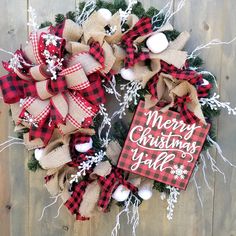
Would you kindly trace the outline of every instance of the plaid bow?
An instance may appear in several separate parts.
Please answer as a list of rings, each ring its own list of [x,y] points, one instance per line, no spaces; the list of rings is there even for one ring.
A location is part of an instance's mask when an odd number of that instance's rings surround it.
[[[95,60],[89,53],[82,53],[75,56],[67,61],[67,67],[62,63],[56,70],[57,76],[53,79],[49,77],[54,76],[46,70],[52,58],[57,57],[54,67],[58,65],[59,60],[63,58],[65,49],[65,40],[54,35],[48,34],[44,32],[38,36],[37,32],[30,35],[30,42],[33,58],[31,59],[40,65],[35,65],[24,58],[26,58],[21,50],[16,51],[17,55],[20,60],[21,66],[12,70],[8,69],[9,74],[0,78],[0,86],[2,90],[4,102],[11,104],[17,102],[25,98],[20,116],[21,120],[31,123],[30,134],[30,140],[37,138],[41,138],[46,146],[49,141],[56,125],[63,132],[60,125],[65,125],[69,122],[76,128],[86,127],[91,126],[92,118],[98,110],[99,101],[104,102],[104,92],[98,74],[91,85],[87,77],[93,73],[101,69],[102,65]],[[86,71],[83,70],[83,61],[89,60],[94,64],[90,64]],[[83,124],[76,113],[81,111],[84,115]],[[81,94],[85,94],[93,103],[88,102]],[[79,109],[76,112],[68,108],[72,106]],[[4,66],[9,68],[9,64],[4,62]],[[74,116],[70,111],[74,112]]]
[[[186,96],[180,97],[176,97],[175,105],[179,107],[179,112],[182,119],[185,123],[193,124],[194,123],[199,122],[199,118],[196,116],[195,116],[193,112],[188,109],[187,104],[189,102],[191,102],[191,98],[187,95]]]
[[[101,191],[100,196],[98,203],[98,205],[103,211],[107,211],[108,205],[109,205],[112,194],[115,190],[120,184],[123,185],[130,190],[132,191],[130,192],[136,192],[137,190],[137,188],[132,184],[127,181],[123,178],[123,172],[121,169],[114,167],[112,167],[112,169],[111,173],[107,176],[106,177],[100,176],[98,177],[98,181],[101,187]]]
[[[153,97],[157,97],[156,85],[158,81],[160,73],[164,73],[169,74],[174,78],[181,80],[185,80],[189,82],[191,84],[197,87],[198,97],[205,97],[207,96],[209,91],[212,87],[212,85],[211,84],[205,85],[201,85],[203,82],[203,76],[197,72],[192,70],[186,69],[179,69],[174,66],[167,63],[163,61],[161,61],[161,69],[159,73],[154,76],[153,77],[147,84],[148,90],[151,94]]]
[[[152,19],[147,17],[141,19],[136,23],[134,27],[125,34],[122,37],[121,45],[125,48],[127,55],[125,59],[124,58],[124,63],[126,68],[131,67],[136,63],[141,60],[145,60],[149,58],[149,53],[147,52],[135,53],[136,49],[134,45],[133,46],[133,41],[140,36],[142,36],[153,32],[151,20]]]
[[[136,192],[137,188],[133,185],[124,179],[122,175],[123,171],[121,169],[114,167],[113,166],[111,172],[108,176],[102,177],[103,176],[98,176],[97,180],[101,188],[100,196],[97,204],[103,211],[107,211],[108,206],[110,202],[111,196],[114,190],[121,184],[132,191],[132,192]],[[71,198],[69,198],[65,204],[65,206],[69,209],[72,214],[76,214],[76,219],[79,220],[87,220],[88,218],[81,216],[79,210],[80,205],[83,199],[83,196],[87,187],[91,182],[92,184],[92,180],[82,180],[75,186],[74,191],[72,194]]]

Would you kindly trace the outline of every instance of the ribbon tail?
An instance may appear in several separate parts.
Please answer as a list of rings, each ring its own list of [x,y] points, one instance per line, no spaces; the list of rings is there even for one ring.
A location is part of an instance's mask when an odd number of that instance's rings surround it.
[[[40,122],[39,126],[31,125],[31,127],[29,133],[29,139],[32,140],[39,138],[42,140],[45,146],[48,144],[51,138],[53,133],[54,127],[53,122],[52,124],[49,118],[47,119],[46,119],[42,122]]]

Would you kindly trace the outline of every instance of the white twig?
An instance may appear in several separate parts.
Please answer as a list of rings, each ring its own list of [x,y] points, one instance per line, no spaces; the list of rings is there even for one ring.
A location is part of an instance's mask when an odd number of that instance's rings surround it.
[[[0,147],[3,147],[0,149],[0,153],[2,152],[9,147],[11,147],[13,145],[20,145],[18,144],[24,145],[24,141],[22,139],[10,136],[7,137],[10,138],[2,143],[0,143]]]
[[[206,152],[206,155],[207,157],[210,162],[212,171],[214,172],[218,172],[218,173],[222,174],[222,175],[224,179],[224,183],[226,183],[226,177],[224,172],[220,170],[220,168],[216,165],[216,161],[211,155],[208,149]]]
[[[51,203],[44,207],[41,215],[39,219],[37,220],[40,221],[41,221],[44,215],[45,210],[56,203],[58,199],[61,195],[61,194],[56,195],[58,196],[51,197],[49,198],[54,198],[55,200]]]
[[[207,179],[206,172],[207,167],[205,157],[201,152],[200,157],[200,158],[202,162],[202,171],[205,183],[209,190],[213,193],[213,189],[211,188]]]
[[[111,233],[112,236],[117,236],[120,228],[120,216],[124,213],[126,213],[127,219],[127,224],[131,224],[132,226],[132,235],[135,236],[136,234],[136,229],[139,223],[139,214],[138,207],[140,203],[140,201],[137,197],[132,194],[131,194],[127,200],[125,202],[125,206],[123,210],[119,212],[117,216],[116,217],[116,224],[113,229]],[[132,203],[131,199],[134,199],[134,203]],[[129,215],[131,213],[132,213],[131,219]],[[130,209],[130,207],[132,207],[132,212]]]
[[[223,154],[223,152],[221,148],[217,142],[215,141],[214,141],[208,134],[207,139],[213,146],[217,151],[217,152],[223,161],[227,163],[232,167],[236,167],[236,165],[232,164]]]
[[[196,178],[196,173],[198,172],[199,168],[200,167],[196,164],[194,169],[192,179],[194,182],[195,187],[197,192],[197,195],[201,206],[203,209],[203,204],[200,192],[201,187],[202,186],[198,185]]]
[[[163,27],[165,24],[170,22],[171,18],[175,15],[184,7],[185,3],[186,0],[180,0],[179,4],[178,4],[176,9],[173,13],[174,0],[170,0],[156,15],[152,17],[152,23],[154,27],[153,29],[156,30],[159,28]],[[161,19],[162,15],[164,15],[164,19],[161,25],[159,26],[158,26],[155,24],[159,22],[163,19]]]
[[[80,25],[81,25],[87,20],[91,13],[95,10],[96,6],[96,2],[93,0],[91,1],[86,2],[84,7],[81,13],[80,14],[78,7],[77,10],[78,11],[77,14],[76,23]]]
[[[222,41],[218,39],[214,39],[209,42],[205,44],[202,44],[196,47],[192,52],[187,58],[188,59],[196,58],[196,57],[200,55],[200,51],[204,49],[208,49],[212,47],[212,46],[221,45],[228,45],[232,43],[236,40],[236,37],[231,40],[229,41]]]
[[[60,215],[60,211],[63,206],[64,206],[64,202],[62,202],[57,211],[57,215],[53,217],[56,218]]]
[[[200,99],[200,103],[202,106],[206,105],[210,107],[210,109],[214,110],[218,110],[218,108],[223,108],[228,110],[228,114],[236,115],[236,107],[232,108],[230,105],[230,102],[223,102],[219,101],[220,95],[217,95],[215,92],[212,97],[208,98],[202,98]]]

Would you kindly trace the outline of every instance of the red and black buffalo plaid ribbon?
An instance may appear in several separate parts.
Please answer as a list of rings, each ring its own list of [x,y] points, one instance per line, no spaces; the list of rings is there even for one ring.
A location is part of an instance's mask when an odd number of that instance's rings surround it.
[[[100,46],[99,42],[95,41],[97,42],[92,42],[90,45],[89,53],[103,66],[104,66],[105,59],[104,55],[104,51],[102,47]]]
[[[96,72],[88,76],[89,82],[90,82],[90,86],[86,88],[79,91],[80,94],[88,101],[92,104],[95,105],[105,104],[105,102],[106,102],[104,89],[102,85],[102,81],[101,76],[99,72]]]
[[[170,75],[174,78],[178,79],[179,80],[185,80],[196,87],[198,93],[198,97],[204,97],[208,96],[209,91],[212,87],[212,85],[211,84],[205,85],[201,85],[203,82],[203,75],[195,71],[187,69],[188,68],[183,69],[179,69],[174,66],[167,63],[163,61],[161,61],[161,68],[160,72],[153,77],[147,84],[149,92],[150,92],[153,97],[157,97],[157,93],[156,86],[159,78],[159,74],[161,73],[165,73]]]
[[[29,133],[29,139],[32,140],[39,138],[42,140],[45,145],[47,145],[50,140],[54,130],[54,126],[51,120],[50,121],[50,116],[46,117],[48,118],[42,120],[38,125],[39,126],[36,126],[32,124],[31,125]]]
[[[152,32],[153,32],[152,27],[151,18],[146,17],[141,19],[136,23],[134,27],[125,34],[122,37],[121,45],[125,48],[127,55],[124,61],[125,66],[126,68],[131,67],[136,63],[141,60],[145,60],[149,58],[149,53],[147,52],[143,52],[137,53],[135,52],[136,50],[135,46],[133,45],[133,41],[140,36],[146,35]]]
[[[187,95],[182,97],[177,97],[176,100],[175,104],[179,107],[179,111],[181,119],[186,123],[188,124],[192,124],[198,122],[199,122],[199,118],[196,116],[195,116],[193,112],[188,109],[187,104],[189,102],[191,102],[191,98]]]
[[[97,176],[97,180],[101,188],[101,190],[99,198],[97,205],[102,209],[102,211],[106,212],[111,199],[112,194],[115,189],[121,184],[133,192],[137,192],[137,188],[133,185],[124,179],[122,174],[123,172],[122,170],[115,167],[112,167],[111,173],[107,176],[103,177],[101,176]],[[93,180],[82,180],[75,186],[74,191],[72,194],[71,198],[69,198],[65,204],[65,206],[69,209],[72,214],[76,214],[78,220],[83,220],[87,219],[80,215],[79,208],[83,199],[83,196],[85,192],[86,188],[92,181]]]
[[[79,133],[72,134],[70,140],[69,146],[70,152],[70,154],[72,161],[68,163],[66,163],[70,166],[79,166],[82,162],[87,160],[86,156],[89,155],[89,156],[94,155],[94,150],[92,149],[88,150],[88,152],[84,153],[80,153],[75,149],[75,145],[79,144],[88,143],[90,142],[91,136],[77,132]]]
[[[163,61],[161,61],[161,72],[168,74],[169,74],[174,78],[178,79],[179,80],[185,80],[189,82],[190,84],[195,85],[199,83],[202,83],[203,81],[202,75],[198,73],[195,71],[187,69],[179,69],[174,66],[167,63]]]

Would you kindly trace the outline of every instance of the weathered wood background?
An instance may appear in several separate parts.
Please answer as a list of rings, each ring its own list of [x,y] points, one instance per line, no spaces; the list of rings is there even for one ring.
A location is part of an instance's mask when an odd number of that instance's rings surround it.
[[[47,210],[42,221],[38,221],[44,206],[51,201],[43,185],[43,179],[44,173],[40,171],[36,173],[29,172],[27,168],[28,154],[21,145],[16,145],[0,153],[0,236],[11,236],[57,236],[61,235],[102,236],[109,235],[114,225],[116,215],[119,211],[119,207],[114,207],[110,213],[97,215],[91,220],[87,222],[76,222],[64,207],[59,217],[54,220],[59,204]],[[184,235],[195,236],[231,236],[236,235],[236,170],[226,165],[215,155],[218,164],[226,173],[227,181],[225,185],[222,176],[211,172],[209,168],[208,178],[213,188],[213,192],[209,191],[204,183],[201,171],[199,171],[197,179],[201,189],[204,207],[200,206],[194,185],[190,183],[187,191],[182,193],[176,206],[174,220],[170,223],[166,218],[166,202],[160,200],[160,196],[157,192],[152,199],[141,205],[140,212],[140,224],[137,231],[137,236],[180,236]],[[174,27],[179,30],[187,30],[191,32],[191,39],[187,46],[187,50],[192,50],[198,45],[209,41],[215,37],[227,41],[236,36],[235,18],[236,12],[236,0],[186,0],[186,5],[173,20]],[[1,34],[0,41],[0,47],[12,51],[20,47],[27,39],[27,9],[30,5],[37,10],[39,22],[52,19],[56,13],[64,13],[75,8],[75,0],[1,0],[0,11],[1,18],[0,23]],[[236,70],[236,42],[231,45],[214,47],[203,52],[202,57],[205,61],[205,67],[218,77],[219,91],[223,100],[230,100],[232,104],[236,104],[235,92],[236,88],[235,78]],[[224,111],[218,120],[218,139],[226,155],[232,162],[236,163],[235,147],[236,117],[227,116]],[[12,123],[8,115],[8,108],[1,100],[0,117],[0,142],[6,141],[9,134],[13,135],[12,128]],[[166,0],[142,0],[145,7],[154,6],[160,8],[165,4]],[[131,235],[131,227],[126,225],[126,218],[123,216],[120,236]],[[8,59],[7,55],[1,54],[1,59]],[[1,76],[5,73],[1,67]]]

